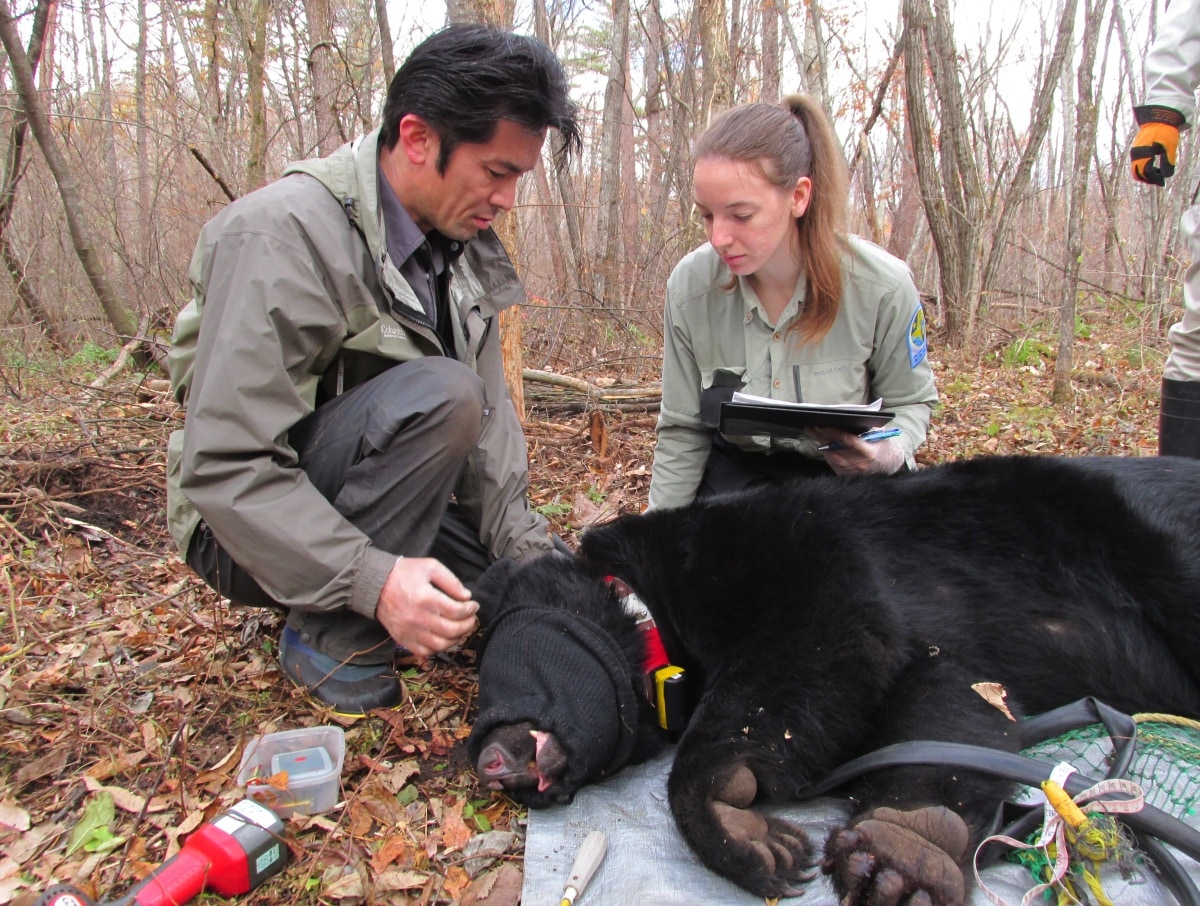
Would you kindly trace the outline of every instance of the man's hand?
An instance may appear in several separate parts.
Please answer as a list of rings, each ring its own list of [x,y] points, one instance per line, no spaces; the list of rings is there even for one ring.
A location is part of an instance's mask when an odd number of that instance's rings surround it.
[[[469,591],[453,573],[438,560],[431,558],[398,558],[380,593],[376,616],[395,641],[419,657],[424,657],[444,650],[463,640],[478,627],[475,615],[479,608]]]
[[[831,428],[810,428],[807,433],[821,445],[830,444],[837,448],[822,452],[828,464],[838,475],[849,475],[875,473],[892,474],[902,468],[905,462],[904,449],[899,438],[888,438],[873,442],[863,441],[855,434]]]
[[[1183,115],[1171,108],[1153,105],[1134,107],[1135,118],[1140,127],[1131,147],[1130,154],[1132,175],[1135,180],[1157,186],[1165,186],[1165,180],[1174,174],[1180,131],[1184,121]]]

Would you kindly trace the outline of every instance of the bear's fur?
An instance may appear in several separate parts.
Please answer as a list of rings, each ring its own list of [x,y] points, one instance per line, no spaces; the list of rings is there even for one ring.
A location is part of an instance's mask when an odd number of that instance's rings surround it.
[[[847,904],[961,903],[966,893],[962,869],[1012,784],[981,774],[936,767],[907,767],[872,773],[848,790],[856,809],[849,826],[831,834],[821,858],[798,827],[758,813],[758,803],[801,800],[822,776],[857,756],[898,741],[921,739],[973,743],[1013,752],[1020,746],[1018,726],[971,688],[976,683],[1000,683],[1017,719],[1091,696],[1128,713],[1157,710],[1200,719],[1200,462],[1181,458],[984,458],[928,468],[906,477],[804,480],[616,520],[585,533],[576,558],[556,554],[492,572],[477,592],[485,634],[480,667],[480,713],[469,746],[482,780],[533,806],[568,799],[581,785],[653,752],[664,739],[644,698],[624,695],[617,686],[642,690],[640,641],[609,577],[625,582],[653,613],[672,663],[685,668],[696,703],[677,750],[668,786],[671,809],[688,844],[715,871],[764,897],[796,892],[820,862]],[[573,661],[566,624],[613,640]]]

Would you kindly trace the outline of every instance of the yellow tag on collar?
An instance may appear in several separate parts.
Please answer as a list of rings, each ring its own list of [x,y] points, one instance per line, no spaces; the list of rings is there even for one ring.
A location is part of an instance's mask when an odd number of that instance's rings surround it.
[[[687,724],[686,674],[683,668],[669,664],[654,671],[655,700],[659,726],[669,732],[681,732]]]

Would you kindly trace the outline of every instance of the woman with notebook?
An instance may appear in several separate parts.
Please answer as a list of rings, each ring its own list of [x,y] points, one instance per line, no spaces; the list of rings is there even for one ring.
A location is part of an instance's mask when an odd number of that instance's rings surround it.
[[[914,451],[923,443],[937,395],[926,353],[926,324],[917,291],[907,266],[878,246],[846,233],[847,169],[828,119],[810,98],[792,95],[779,104],[745,103],[718,116],[694,144],[694,199],[709,241],[679,262],[668,281],[664,333],[663,393],[649,499],[651,508],[679,507],[698,497],[798,475],[895,473],[914,468]],[[885,436],[865,441],[854,431],[828,426],[747,434],[724,434],[719,430],[721,407],[737,391],[786,403],[862,405],[878,400],[895,415]]]

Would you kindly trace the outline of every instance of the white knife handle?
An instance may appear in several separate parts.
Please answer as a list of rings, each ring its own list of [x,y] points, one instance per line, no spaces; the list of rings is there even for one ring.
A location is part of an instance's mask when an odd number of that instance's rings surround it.
[[[581,847],[573,863],[562,901],[563,906],[570,906],[582,892],[602,862],[607,850],[607,836],[602,832],[597,830],[589,833]]]

